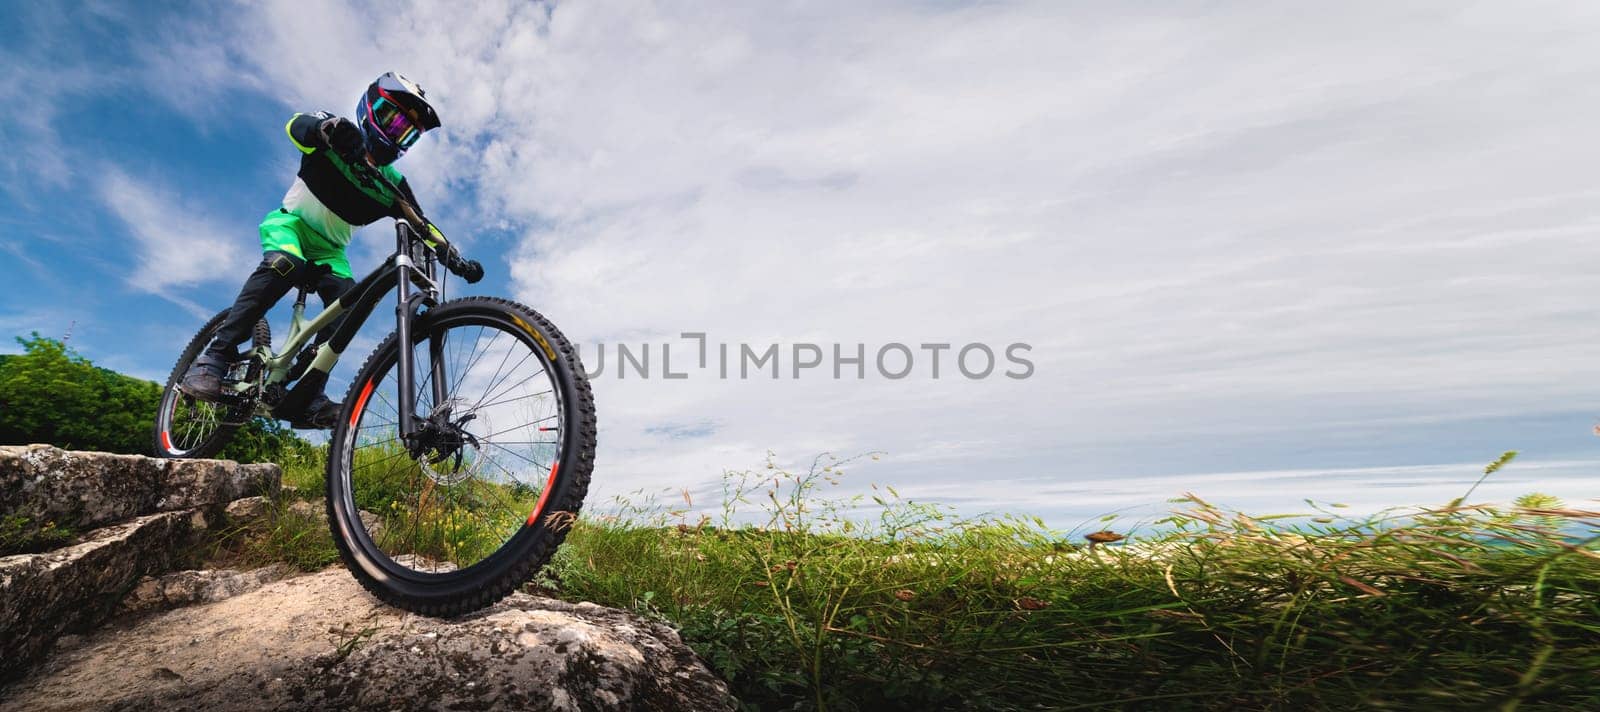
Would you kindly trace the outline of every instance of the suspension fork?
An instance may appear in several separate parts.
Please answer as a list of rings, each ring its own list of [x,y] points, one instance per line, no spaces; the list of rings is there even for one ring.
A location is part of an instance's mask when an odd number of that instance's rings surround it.
[[[436,407],[445,404],[449,393],[448,385],[446,381],[444,348],[446,339],[444,331],[436,329],[429,333],[429,354],[432,371],[432,401]],[[438,280],[437,260],[432,259],[428,261],[428,276],[435,285],[439,284]]]
[[[429,352],[432,369],[432,401],[436,407],[445,404],[448,396],[448,389],[445,381],[444,352],[445,333],[436,329],[429,334]]]
[[[410,258],[409,228],[404,222],[396,221],[397,263],[397,280],[396,331],[398,339],[399,355],[396,368],[399,387],[399,433],[403,442],[409,445],[412,436],[415,432],[414,416],[415,396],[413,389],[414,362],[410,335],[412,323],[411,286],[411,271],[414,267]]]
[[[411,261],[412,228],[404,221],[396,221],[397,275],[396,329],[399,348],[397,375],[399,383],[399,430],[402,441],[408,444],[417,430],[415,413],[416,395],[414,384],[416,369],[411,336],[415,311],[418,305],[432,295],[412,292],[412,271],[419,268]],[[444,402],[448,392],[444,371],[444,333],[434,330],[428,335],[433,403],[436,407]],[[431,282],[434,277],[434,265],[429,262],[426,276]]]

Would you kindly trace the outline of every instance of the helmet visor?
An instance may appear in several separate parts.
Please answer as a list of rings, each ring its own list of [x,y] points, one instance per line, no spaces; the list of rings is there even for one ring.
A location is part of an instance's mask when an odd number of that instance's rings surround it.
[[[387,98],[381,97],[371,104],[370,117],[375,127],[397,148],[402,152],[410,148],[420,137],[423,132],[410,118],[401,106]]]

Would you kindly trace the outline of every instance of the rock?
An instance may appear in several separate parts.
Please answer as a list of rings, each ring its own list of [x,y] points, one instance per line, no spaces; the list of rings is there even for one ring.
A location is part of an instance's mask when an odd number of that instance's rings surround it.
[[[95,531],[76,544],[45,553],[0,557],[0,681],[14,677],[45,652],[60,633],[80,631],[101,623],[110,616],[126,591],[144,576],[171,570],[173,562],[193,547],[197,509],[154,514]]]
[[[375,540],[381,539],[383,532],[383,524],[381,518],[375,514],[366,510],[358,510],[358,516],[367,532],[369,536]]]
[[[288,506],[287,511],[301,517],[326,523],[326,510],[324,502],[320,500],[314,501],[300,500],[294,502]]]
[[[517,593],[484,611],[451,621],[421,617],[384,605],[365,592],[345,570],[336,569],[280,581],[223,601],[155,614],[127,627],[99,632],[53,657],[4,693],[0,707],[41,711],[122,709],[225,710],[369,709],[380,710],[734,710],[725,684],[710,673],[669,627],[624,612],[587,603],[574,604]]]
[[[124,598],[121,604],[122,610],[131,611],[149,610],[165,606],[165,593],[160,581],[150,576],[145,576],[139,582]]]
[[[181,606],[219,601],[259,588],[264,585],[285,578],[290,572],[287,566],[274,565],[263,568],[245,571],[231,570],[188,570],[164,575],[158,578],[146,577],[121,601],[121,611],[127,613],[139,613],[169,609]]]
[[[270,502],[265,496],[254,496],[236,500],[228,504],[224,510],[230,525],[237,527],[248,527],[261,520],[270,512]]]
[[[254,494],[276,491],[282,478],[279,466],[271,464],[241,465],[229,460],[171,460],[140,456],[63,450],[47,445],[0,446],[0,516],[20,516],[31,522],[50,522],[79,532],[153,513],[224,504]]]
[[[298,516],[316,521],[325,525],[327,521],[326,506],[324,500],[302,500],[291,503],[287,510]],[[358,510],[358,514],[369,535],[374,538],[381,537],[383,530],[382,520],[379,516],[366,510]]]

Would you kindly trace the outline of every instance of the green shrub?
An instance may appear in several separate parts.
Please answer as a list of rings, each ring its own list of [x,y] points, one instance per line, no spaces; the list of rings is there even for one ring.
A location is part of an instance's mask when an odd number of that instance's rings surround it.
[[[134,454],[150,454],[155,415],[161,400],[161,385],[98,367],[58,341],[39,336],[35,331],[30,338],[17,338],[25,353],[0,360],[0,444],[50,443],[60,448]],[[314,457],[316,447],[295,436],[292,430],[274,421],[257,417],[239,430],[218,457],[247,462],[270,462],[285,459]]]
[[[93,366],[89,361],[56,341],[33,334],[31,338],[17,339],[26,352],[0,363],[0,444],[43,442],[70,449],[99,450],[122,453],[148,453],[160,388],[154,384]]]

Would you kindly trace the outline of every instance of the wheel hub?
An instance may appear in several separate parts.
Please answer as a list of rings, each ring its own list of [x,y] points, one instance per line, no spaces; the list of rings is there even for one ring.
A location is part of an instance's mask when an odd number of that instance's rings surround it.
[[[482,447],[477,438],[465,429],[465,424],[476,418],[476,413],[469,413],[459,418],[452,418],[457,402],[451,401],[440,405],[419,423],[417,431],[408,439],[408,450],[425,474],[438,485],[454,485],[476,476],[482,459],[475,456]]]

